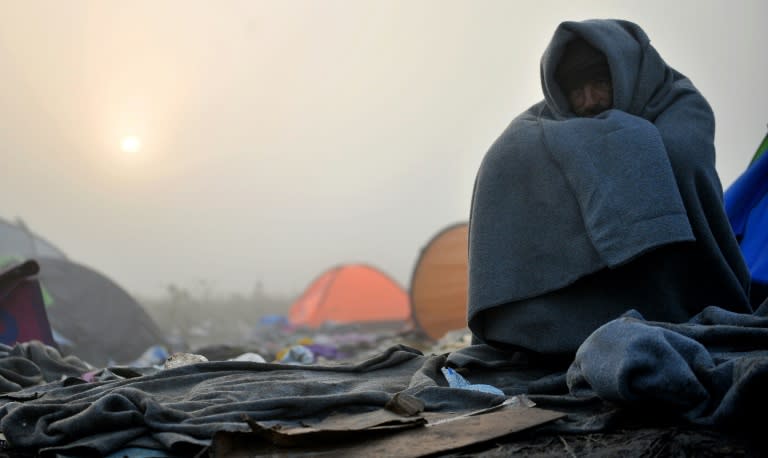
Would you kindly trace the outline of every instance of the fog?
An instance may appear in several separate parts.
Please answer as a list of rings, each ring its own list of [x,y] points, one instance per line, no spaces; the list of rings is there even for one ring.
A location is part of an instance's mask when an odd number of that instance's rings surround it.
[[[348,261],[375,265],[406,287],[421,248],[442,228],[468,218],[474,176],[485,151],[514,116],[542,98],[537,62],[560,21],[595,17],[628,19],[642,26],[667,62],[692,79],[713,107],[717,121],[718,170],[725,188],[743,171],[766,132],[768,99],[765,31],[768,3],[759,1],[627,1],[543,2],[422,0],[418,1],[65,1],[0,2],[0,218],[21,220],[72,258],[103,273],[136,295],[160,295],[168,284],[225,292],[249,292],[258,285],[276,294],[297,294],[325,269]],[[141,148],[133,154],[120,149],[125,136],[140,138]]]

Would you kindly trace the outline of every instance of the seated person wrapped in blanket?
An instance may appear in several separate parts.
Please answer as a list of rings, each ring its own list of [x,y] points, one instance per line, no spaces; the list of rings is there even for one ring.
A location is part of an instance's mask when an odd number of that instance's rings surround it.
[[[486,153],[476,177],[469,226],[469,270],[468,321],[475,343],[487,344],[498,349],[570,357],[593,330],[633,308],[648,320],[683,323],[710,304],[741,313],[752,313],[748,298],[750,275],[724,210],[722,187],[715,169],[714,116],[709,104],[688,78],[665,63],[640,26],[624,20],[591,20],[560,23],[539,65],[544,99],[515,118]]]

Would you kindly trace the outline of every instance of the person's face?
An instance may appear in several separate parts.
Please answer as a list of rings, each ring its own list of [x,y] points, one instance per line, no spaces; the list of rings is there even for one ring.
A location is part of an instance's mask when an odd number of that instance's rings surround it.
[[[571,109],[577,116],[584,117],[593,117],[612,107],[612,85],[609,80],[602,79],[598,80],[589,80],[585,82],[568,92],[567,96]]]

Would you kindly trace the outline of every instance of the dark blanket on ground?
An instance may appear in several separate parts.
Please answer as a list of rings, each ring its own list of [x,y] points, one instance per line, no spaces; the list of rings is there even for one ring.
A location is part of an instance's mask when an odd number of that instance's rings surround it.
[[[62,381],[5,394],[0,401],[0,429],[15,448],[40,449],[45,453],[88,454],[104,455],[128,446],[137,446],[177,451],[208,444],[216,431],[251,431],[244,419],[285,422],[317,420],[334,411],[361,412],[384,408],[396,393],[411,394],[424,401],[427,409],[434,411],[455,411],[485,408],[503,402],[504,396],[478,392],[464,392],[458,397],[456,388],[450,388],[440,372],[446,356],[427,356],[407,347],[395,346],[375,357],[356,365],[310,366],[246,362],[211,362],[185,366],[130,378],[90,383],[71,377]],[[73,375],[67,369],[62,375]],[[131,371],[111,371],[125,374]],[[0,368],[6,361],[0,359]]]
[[[73,356],[63,357],[55,348],[44,345],[39,342],[32,342],[18,344],[12,347],[4,344],[0,344],[0,393],[14,392],[30,386],[35,386],[58,380],[63,376],[77,377],[92,368],[88,364]]]
[[[722,188],[715,169],[714,116],[707,102],[690,80],[664,62],[639,26],[626,21],[594,20],[560,24],[540,62],[544,99],[514,119],[487,152],[477,173],[469,225],[469,281],[468,310],[469,326],[477,341],[507,348],[522,348],[548,354],[572,354],[585,338],[600,325],[633,308],[654,321],[684,322],[710,304],[742,313],[752,312],[748,301],[749,273],[723,208]],[[613,108],[593,118],[575,117],[554,75],[566,44],[574,38],[582,38],[607,56],[613,85]]]
[[[128,370],[114,380],[88,383],[71,375],[72,366],[61,365],[62,380],[39,384],[0,396],[0,428],[13,447],[43,451],[42,455],[105,455],[132,445],[178,452],[208,445],[215,431],[250,431],[244,416],[255,420],[287,424],[300,420],[309,424],[334,411],[359,412],[383,408],[396,393],[407,393],[422,399],[428,411],[459,411],[486,407],[501,402],[503,397],[485,393],[448,388],[439,368],[452,365],[471,382],[495,385],[509,395],[526,393],[538,406],[569,413],[565,419],[540,427],[543,432],[570,433],[607,432],[642,419],[649,428],[672,422],[721,428],[748,428],[750,415],[768,407],[764,386],[768,380],[768,303],[753,314],[739,314],[715,307],[707,308],[687,323],[677,324],[647,321],[633,311],[600,327],[582,345],[573,361],[553,361],[528,352],[504,353],[486,345],[474,345],[446,355],[424,355],[409,347],[395,346],[364,363],[335,366],[304,366],[243,362],[208,362],[127,378]],[[16,363],[8,354],[0,360],[0,368]]]

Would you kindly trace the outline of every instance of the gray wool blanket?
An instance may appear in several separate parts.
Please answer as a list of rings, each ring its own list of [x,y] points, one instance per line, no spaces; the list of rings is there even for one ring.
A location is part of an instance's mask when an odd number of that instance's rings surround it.
[[[585,337],[602,324],[634,308],[653,321],[684,322],[710,304],[749,314],[748,294],[749,274],[723,208],[722,188],[715,170],[714,117],[709,105],[688,78],[666,64],[638,25],[618,19],[563,23],[558,27],[540,62],[544,99],[514,119],[486,153],[476,177],[469,225],[469,273],[468,322],[476,340],[503,348],[523,348],[547,354],[573,354]],[[612,76],[614,108],[592,118],[575,117],[553,75],[566,44],[576,36],[584,39],[606,55]]]
[[[42,379],[28,380],[28,389],[11,391],[0,396],[0,429],[14,449],[39,451],[43,456],[102,456],[127,447],[140,447],[168,451],[184,455],[209,444],[216,431],[251,432],[245,419],[293,425],[315,422],[334,412],[360,413],[383,408],[399,393],[415,396],[425,403],[425,410],[452,412],[485,408],[502,403],[505,396],[451,388],[440,371],[445,362],[445,356],[425,356],[419,351],[403,346],[394,346],[374,357],[358,364],[305,366],[286,364],[226,361],[201,363],[150,373],[129,368],[112,368],[110,380],[86,382],[83,377],[73,376],[71,365],[62,364],[58,376],[65,378],[47,383]],[[7,364],[19,367],[19,358],[0,358],[0,376],[9,372],[1,370]],[[27,372],[33,374],[35,363],[26,361]],[[45,368],[53,367],[49,357],[44,363]],[[41,366],[37,372],[51,374]],[[31,346],[43,347],[39,342]]]
[[[753,314],[736,313],[714,306],[708,307],[684,323],[650,322],[634,310],[599,327],[581,345],[572,361],[560,360],[528,352],[506,353],[485,344],[474,345],[450,354],[447,365],[464,368],[466,377],[476,383],[493,384],[508,393],[526,392],[538,405],[570,413],[569,418],[543,428],[555,432],[587,433],[611,430],[628,422],[637,427],[650,427],[681,423],[761,435],[761,424],[753,421],[768,408],[768,397],[765,386],[768,381],[768,300]]]

